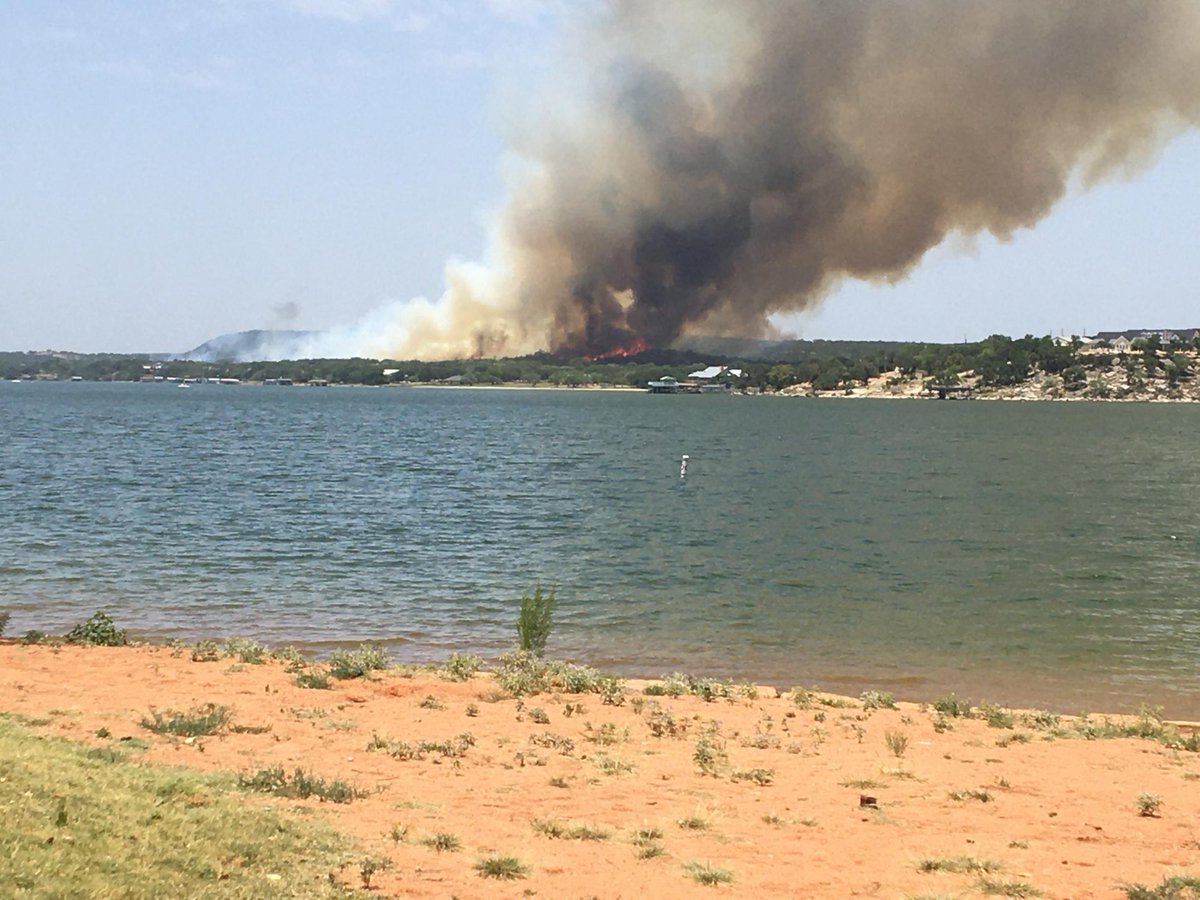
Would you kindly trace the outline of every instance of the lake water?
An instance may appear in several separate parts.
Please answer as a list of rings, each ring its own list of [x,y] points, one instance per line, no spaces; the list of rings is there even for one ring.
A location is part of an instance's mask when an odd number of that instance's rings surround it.
[[[153,638],[244,635],[319,649],[366,640],[387,642],[397,660],[428,661],[458,650],[494,656],[512,646],[517,599],[538,581],[558,586],[559,606],[549,652],[627,674],[657,675],[676,670],[848,691],[881,688],[910,699],[931,699],[952,690],[973,700],[1049,707],[1062,711],[1135,709],[1142,702],[1164,705],[1170,715],[1200,718],[1199,406],[830,400],[524,390],[309,388],[4,382],[0,387],[0,607],[11,611],[10,636],[33,628],[60,633],[102,606],[136,634]],[[678,476],[683,453],[692,457],[686,481]]]

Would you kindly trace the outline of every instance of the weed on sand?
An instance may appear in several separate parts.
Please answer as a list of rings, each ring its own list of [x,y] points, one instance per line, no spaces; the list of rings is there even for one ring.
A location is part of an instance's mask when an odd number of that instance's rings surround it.
[[[231,790],[230,780],[171,768],[127,763],[116,756],[100,759],[89,756],[89,747],[30,732],[13,722],[0,717],[0,806],[6,826],[0,833],[0,881],[17,895],[30,898],[75,897],[176,897],[243,898],[272,896],[325,898],[358,896],[333,883],[329,875],[347,860],[344,841],[327,828],[249,806]]]
[[[221,731],[230,722],[231,712],[228,707],[211,703],[185,711],[171,710],[160,711],[151,709],[151,717],[144,717],[139,724],[143,727],[155,733],[180,737],[196,737],[214,735]]]

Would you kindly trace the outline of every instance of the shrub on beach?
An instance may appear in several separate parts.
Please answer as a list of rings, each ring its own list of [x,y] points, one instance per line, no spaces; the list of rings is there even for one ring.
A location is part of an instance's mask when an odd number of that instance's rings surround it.
[[[10,614],[6,611],[0,611],[0,637],[2,637],[10,619]]]
[[[556,589],[552,588],[545,592],[539,582],[532,595],[527,593],[522,597],[517,622],[518,648],[539,658],[543,656],[548,638],[552,628],[552,618],[556,603]]]
[[[127,644],[126,632],[116,628],[110,615],[101,609],[96,612],[85,622],[77,625],[66,634],[65,639],[68,643],[104,646],[123,646]]]
[[[363,677],[371,671],[385,668],[388,663],[386,652],[379,646],[364,645],[354,651],[337,651],[332,654],[329,661],[329,674],[340,679],[351,679]]]

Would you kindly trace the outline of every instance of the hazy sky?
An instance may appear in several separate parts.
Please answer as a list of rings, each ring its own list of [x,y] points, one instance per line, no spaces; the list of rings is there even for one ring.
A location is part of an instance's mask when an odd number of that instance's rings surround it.
[[[537,85],[555,82],[552,52],[572,0],[204,0],[125,3],[9,0],[0,10],[0,350],[182,351],[224,332],[267,327],[321,329],[353,321],[389,301],[442,294],[445,261],[482,255],[489,212],[500,206],[506,130],[536,126]],[[911,277],[894,286],[847,284],[816,312],[780,321],[800,337],[959,340],[994,333],[1069,333],[1146,326],[1200,326],[1200,134],[1176,139],[1147,171],[1066,200],[1051,217],[1004,245],[986,238],[938,248]]]

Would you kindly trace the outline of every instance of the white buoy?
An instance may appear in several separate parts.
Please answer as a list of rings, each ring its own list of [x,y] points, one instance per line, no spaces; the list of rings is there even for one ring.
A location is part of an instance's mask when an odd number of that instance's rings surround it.
[[[688,454],[684,454],[681,459],[680,470],[680,478],[685,479],[687,475],[687,471],[689,458]]]

